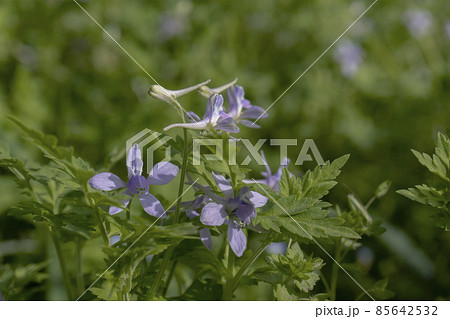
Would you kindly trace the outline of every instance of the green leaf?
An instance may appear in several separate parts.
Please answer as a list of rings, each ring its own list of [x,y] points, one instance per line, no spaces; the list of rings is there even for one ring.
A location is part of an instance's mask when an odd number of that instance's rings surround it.
[[[320,278],[319,274],[321,269],[324,265],[322,259],[318,258],[319,257],[314,258],[311,256],[305,257],[298,243],[295,243],[288,248],[285,255],[271,255],[266,258],[266,262],[271,266],[273,271],[277,272],[279,275],[276,282],[272,282],[274,285],[274,295],[279,300],[294,300],[305,296],[312,290]]]
[[[395,295],[395,293],[387,288],[387,286],[389,282],[389,278],[385,278],[379,281],[378,281],[369,289],[367,291],[371,296],[377,300],[385,300],[393,298]]]
[[[450,200],[448,190],[439,190],[433,187],[423,184],[421,185],[416,185],[415,188],[409,188],[406,190],[398,190],[397,193],[417,202],[430,205],[437,208],[446,209]]]
[[[449,209],[450,195],[450,139],[445,135],[439,132],[436,141],[435,153],[431,156],[427,154],[418,152],[412,149],[412,151],[422,165],[426,167],[429,171],[440,178],[439,182],[433,182],[429,185],[426,184],[418,185],[412,188],[398,190],[397,193],[417,202],[435,207],[442,210],[434,216],[439,227],[449,230],[450,222],[450,213]]]
[[[85,187],[88,181],[94,174],[94,170],[84,161],[80,158],[75,157],[73,153],[73,148],[69,147],[64,147],[58,146],[56,137],[51,135],[46,135],[40,131],[34,130],[29,128],[18,120],[12,117],[9,118],[15,123],[44,154],[47,157],[55,162],[82,187]]]

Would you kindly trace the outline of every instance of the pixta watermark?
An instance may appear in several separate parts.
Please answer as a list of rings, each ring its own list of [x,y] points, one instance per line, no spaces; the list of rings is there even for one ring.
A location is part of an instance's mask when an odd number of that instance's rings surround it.
[[[226,141],[219,138],[194,138],[192,142],[192,163],[194,166],[201,165],[201,157],[206,161],[227,161],[229,165],[249,165],[253,159],[259,165],[266,165],[266,164],[260,152],[263,146],[268,144],[276,149],[279,155],[280,163],[284,163],[284,159],[288,157],[288,148],[298,150],[298,154],[293,164],[300,166],[307,162],[314,162],[318,165],[324,165],[325,163],[321,154],[313,139],[306,139],[302,141],[295,139],[260,139],[255,143],[247,139],[230,139]],[[170,142],[172,140],[171,136],[145,129],[127,140],[126,147],[127,152],[135,142],[146,154],[147,170],[151,169],[154,164],[154,152],[160,148],[164,148],[164,158],[159,162],[170,162],[172,153]],[[245,149],[247,154],[243,160],[237,160],[238,146]]]

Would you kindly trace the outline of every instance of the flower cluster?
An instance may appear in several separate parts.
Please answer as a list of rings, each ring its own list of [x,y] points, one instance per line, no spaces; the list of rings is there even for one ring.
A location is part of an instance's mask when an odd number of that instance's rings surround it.
[[[212,250],[213,242],[210,229],[214,229],[223,225],[227,225],[227,238],[233,252],[238,256],[242,256],[247,246],[247,240],[244,229],[252,223],[252,219],[257,215],[256,209],[265,205],[269,199],[246,186],[238,187],[233,185],[222,175],[212,172],[212,177],[223,196],[219,196],[210,186],[205,186],[189,181],[197,193],[194,199],[190,201],[180,202],[175,206],[166,211],[159,200],[150,193],[150,185],[161,185],[166,184],[173,180],[178,173],[178,167],[168,162],[162,162],[155,165],[147,178],[142,175],[143,164],[141,151],[138,145],[134,144],[129,151],[127,158],[128,182],[124,182],[118,176],[108,172],[100,173],[92,177],[89,181],[90,186],[98,190],[109,191],[124,188],[123,194],[128,196],[121,207],[110,206],[109,211],[111,215],[117,214],[127,207],[132,197],[137,195],[145,212],[152,216],[165,219],[166,213],[183,212],[191,220],[199,216],[199,221],[192,222],[203,225],[199,231],[199,238],[208,249]],[[241,86],[235,85],[236,80],[217,88],[210,88],[206,86],[210,80],[181,90],[168,90],[158,85],[152,86],[149,91],[150,95],[175,107],[180,113],[184,110],[176,99],[195,90],[208,99],[205,113],[202,119],[193,112],[186,112],[187,123],[178,123],[167,126],[164,131],[178,126],[185,129],[204,130],[211,133],[239,133],[238,123],[255,129],[260,126],[251,121],[267,117],[266,112],[260,107],[252,104],[244,96],[244,90]],[[263,153],[261,153],[267,171],[262,173],[265,179],[257,182],[265,184],[276,192],[283,168],[289,163],[286,158],[278,170],[273,176]],[[220,93],[228,89],[228,111],[224,107],[224,98]],[[111,245],[121,239],[118,235],[111,238]],[[245,183],[255,182],[252,180],[241,180]]]
[[[249,187],[242,187],[236,197],[229,181],[222,175],[212,172],[216,184],[224,196],[220,196],[211,191],[209,187],[197,184],[195,184],[196,188],[201,190],[205,193],[201,197],[197,197],[194,201],[182,203],[185,212],[191,219],[200,215],[200,221],[203,225],[210,226],[221,226],[226,223],[228,227],[227,235],[230,247],[237,256],[241,256],[246,248],[247,239],[243,231],[244,227],[251,223],[251,219],[257,216],[256,209],[265,205],[268,199],[264,196],[255,191],[251,191]],[[208,249],[212,249],[212,239],[209,229],[205,228],[200,231],[200,236],[203,242]],[[201,214],[197,213],[201,208]]]
[[[197,130],[201,130],[222,131],[230,133],[239,133],[239,127],[235,124],[241,124],[248,127],[257,128],[260,126],[249,120],[254,120],[267,117],[267,113],[261,107],[251,104],[250,101],[244,98],[244,90],[241,86],[233,85],[228,88],[228,98],[229,108],[227,113],[223,107],[224,101],[223,96],[219,94],[217,89],[208,90],[211,94],[208,99],[207,107],[204,115],[202,119],[194,112],[187,112],[186,117],[190,123],[178,123],[167,126],[163,130],[168,130],[172,128],[179,127]]]

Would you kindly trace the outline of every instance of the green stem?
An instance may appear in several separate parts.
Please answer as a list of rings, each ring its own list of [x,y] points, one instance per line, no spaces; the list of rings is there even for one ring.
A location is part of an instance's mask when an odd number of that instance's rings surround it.
[[[228,249],[228,257],[227,274],[223,296],[223,300],[232,300],[233,290],[233,277],[234,257],[234,252],[230,249]]]
[[[324,276],[322,271],[320,271],[320,277],[324,286],[325,286],[326,292],[327,290],[328,295],[330,295],[330,287],[327,280],[325,276]]]
[[[82,267],[82,253],[83,241],[80,237],[76,239],[75,261],[76,280],[77,288],[77,294],[82,294],[84,290],[84,281]]]
[[[187,129],[183,128],[184,141],[184,145],[182,166],[179,187],[178,192],[178,196],[176,204],[174,224],[177,224],[179,219],[182,197],[184,186],[187,167],[188,148],[187,133]],[[149,295],[151,300],[155,297],[160,285],[162,278],[169,263],[172,254],[176,245],[170,246],[165,253],[163,261],[161,266],[151,286]]]
[[[172,279],[175,272],[175,269],[177,264],[177,260],[174,260],[171,266],[169,274],[167,280],[166,286],[163,293],[164,297],[166,295],[169,287],[169,285]],[[181,295],[181,290],[180,293]]]
[[[335,255],[335,261],[333,264],[332,269],[332,273],[330,291],[330,299],[334,301],[335,299],[336,301],[336,293],[337,281],[339,272],[338,263],[340,263],[341,259],[341,242],[339,241]]]
[[[244,263],[238,271],[234,277],[233,282],[234,282],[233,291],[239,286],[239,283],[240,279],[244,273],[253,263],[261,254],[267,246],[267,241],[265,240],[253,253]]]
[[[74,297],[72,291],[70,278],[69,278],[67,269],[66,265],[62,251],[61,246],[54,230],[53,227],[50,227],[50,233],[57,255],[60,267],[64,285],[68,299],[70,300],[74,300]]]

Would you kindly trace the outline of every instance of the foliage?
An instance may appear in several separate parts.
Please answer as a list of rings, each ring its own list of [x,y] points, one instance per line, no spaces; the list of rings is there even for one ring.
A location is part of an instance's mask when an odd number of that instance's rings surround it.
[[[431,156],[427,154],[412,150],[413,153],[420,163],[424,166],[432,173],[440,179],[436,181],[431,181],[430,185],[424,184],[415,186],[415,187],[397,191],[400,194],[412,200],[438,208],[441,212],[433,216],[436,218],[438,225],[448,231],[450,223],[450,214],[449,210],[450,196],[450,139],[445,135],[441,133],[438,133],[436,141],[435,153]]]
[[[125,6],[118,0],[101,0],[80,3],[156,81],[170,88],[184,87],[211,78],[211,88],[238,78],[250,100],[268,110],[269,117],[258,121],[262,129],[241,128],[240,136],[255,140],[277,138],[313,139],[325,159],[339,159],[318,169],[313,162],[288,166],[295,179],[284,175],[281,194],[263,188],[275,199],[259,210],[254,224],[246,227],[247,251],[235,261],[232,274],[240,276],[233,298],[249,300],[273,299],[274,285],[256,285],[267,264],[263,261],[270,251],[261,249],[271,242],[298,243],[305,255],[325,260],[321,278],[306,298],[301,293],[293,298],[312,300],[333,299],[331,277],[337,280],[334,299],[349,300],[361,297],[361,289],[340,270],[333,276],[333,261],[317,246],[316,241],[377,299],[449,299],[448,287],[450,283],[448,232],[433,228],[432,213],[441,227],[448,225],[447,181],[439,176],[443,167],[419,153],[417,158],[432,168],[433,180],[410,159],[409,148],[431,152],[431,137],[449,126],[450,112],[448,94],[450,79],[447,53],[450,47],[446,1],[378,2],[323,55],[324,50],[367,8],[367,2],[335,0],[304,2],[292,0],[277,2],[267,0],[255,1],[132,1]],[[130,249],[83,295],[82,299],[133,300],[162,299],[179,300],[222,299],[227,275],[226,226],[209,227],[213,238],[213,251],[208,251],[199,240],[198,231],[204,227],[198,219],[191,220],[181,212],[178,228],[171,213],[161,226],[161,219],[143,237],[142,245],[131,245],[156,219],[143,212],[136,197],[124,212],[110,217],[107,207],[120,205],[124,197],[118,190],[109,193],[91,189],[86,182],[96,173],[110,171],[125,180],[125,142],[146,127],[158,133],[168,124],[178,121],[172,107],[150,99],[147,93],[153,82],[76,4],[65,1],[0,1],[0,68],[2,76],[0,83],[0,247],[16,247],[0,251],[0,291],[6,300],[76,299],[105,271],[115,257]],[[252,163],[227,167],[223,161],[209,162],[202,156],[200,167],[187,162],[188,177],[210,187],[215,194],[221,195],[211,171],[235,180],[235,189],[245,186],[244,179],[260,177],[261,167]],[[165,209],[175,204],[179,180],[154,189]],[[185,137],[169,130],[172,162],[181,168]],[[184,109],[203,115],[205,103],[194,93],[179,98]],[[411,12],[424,13],[426,22],[420,34],[413,33],[407,20]],[[174,248],[155,297],[149,293],[168,250]],[[276,148],[267,141],[262,148],[272,169],[280,164]],[[388,183],[375,187],[388,178],[395,188],[429,205],[421,205],[386,190]],[[349,74],[344,54],[350,47],[357,55],[357,64]],[[289,145],[286,155],[294,161],[300,146]],[[352,154],[339,176],[339,162],[342,154]],[[21,269],[37,275],[12,281]],[[248,154],[243,147],[238,154],[239,165]],[[201,133],[191,132],[187,139],[204,138]],[[120,242],[110,246],[109,240],[120,234]],[[268,196],[258,185],[251,185],[252,190]],[[165,156],[163,147],[155,155],[157,161]],[[308,70],[285,94],[283,93],[304,71]],[[190,189],[182,200],[194,199]],[[26,240],[35,242],[32,247],[22,246]],[[260,257],[247,265],[254,252]],[[423,184],[407,190],[419,180]],[[387,288],[396,294],[384,293]],[[314,237],[309,237],[299,225]]]

